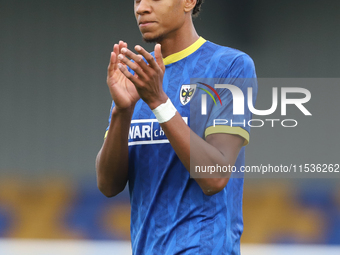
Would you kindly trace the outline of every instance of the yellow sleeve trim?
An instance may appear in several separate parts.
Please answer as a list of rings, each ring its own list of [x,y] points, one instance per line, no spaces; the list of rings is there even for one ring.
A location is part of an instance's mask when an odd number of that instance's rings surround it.
[[[205,131],[205,137],[207,137],[209,135],[217,133],[224,133],[238,135],[244,138],[245,140],[243,146],[246,146],[249,142],[250,135],[249,134],[246,130],[240,127],[233,127],[225,125],[215,125],[217,126],[212,126],[208,127]]]
[[[181,51],[170,55],[165,58],[163,58],[164,65],[168,65],[183,59],[193,53],[201,47],[206,41],[204,38],[200,37],[198,40],[191,45],[185,49]]]
[[[106,138],[108,133],[108,129],[105,133],[104,137],[104,141]]]

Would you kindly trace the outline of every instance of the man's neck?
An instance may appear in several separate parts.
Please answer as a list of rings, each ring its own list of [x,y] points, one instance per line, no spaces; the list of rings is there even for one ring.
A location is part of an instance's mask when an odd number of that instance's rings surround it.
[[[176,31],[169,35],[161,41],[159,43],[161,44],[162,48],[162,55],[164,59],[168,56],[181,51],[185,49],[191,45],[199,39],[199,37],[192,23],[193,22],[189,22],[187,26],[183,26],[182,29]]]

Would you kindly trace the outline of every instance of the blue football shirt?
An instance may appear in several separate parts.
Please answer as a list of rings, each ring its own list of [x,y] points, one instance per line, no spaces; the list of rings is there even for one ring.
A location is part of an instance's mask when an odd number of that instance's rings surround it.
[[[242,209],[243,178],[231,178],[225,188],[220,192],[212,196],[206,196],[196,182],[182,164],[166,137],[153,113],[145,102],[140,99],[136,104],[131,123],[128,140],[129,146],[129,187],[131,207],[131,237],[133,254],[163,254],[167,255],[180,254],[220,255],[227,254],[240,254],[240,238],[243,230]],[[216,105],[210,97],[207,98],[207,115],[198,117],[189,115],[201,114],[199,107],[189,106],[200,101],[200,96],[206,92],[198,87],[207,89],[208,87],[197,82],[201,81],[205,84],[210,82],[209,78],[226,79],[232,84],[237,84],[246,96],[247,87],[253,86],[253,101],[255,102],[257,90],[257,83],[248,83],[243,80],[256,77],[254,65],[252,59],[243,52],[207,41],[200,37],[196,42],[184,50],[169,56],[163,60],[166,67],[163,82],[163,89],[187,124],[203,139],[208,135],[216,133],[227,133],[239,135],[245,139],[245,146],[249,140],[249,126],[241,124],[252,118],[247,106],[243,115],[233,115],[231,91],[225,89],[216,89],[219,95],[223,105]],[[213,125],[214,119],[226,119],[234,121],[235,125]],[[239,169],[244,163],[244,146],[238,156],[235,166]],[[197,83],[197,88],[190,95],[190,88],[186,85]],[[215,99],[219,102],[218,97],[214,95]],[[109,123],[112,118],[110,112]]]

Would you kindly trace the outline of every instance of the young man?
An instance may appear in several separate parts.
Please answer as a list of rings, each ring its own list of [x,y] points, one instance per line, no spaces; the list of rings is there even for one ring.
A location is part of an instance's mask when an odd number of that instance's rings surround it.
[[[114,46],[108,69],[107,82],[113,101],[105,140],[96,161],[98,187],[106,196],[111,197],[121,192],[129,181],[131,207],[131,237],[133,254],[240,254],[240,238],[243,230],[242,205],[243,178],[230,178],[230,172],[215,175],[197,174],[190,179],[190,167],[201,166],[234,166],[238,168],[244,164],[244,147],[249,141],[249,127],[243,127],[239,117],[232,115],[232,103],[230,91],[226,89],[220,90],[217,96],[222,105],[214,106],[212,98],[207,104],[207,114],[201,119],[192,120],[190,113],[197,115],[197,111],[190,111],[190,102],[199,102],[202,95],[215,84],[207,85],[204,78],[218,78],[236,82],[243,92],[247,90],[246,82],[237,82],[236,79],[255,78],[255,72],[252,60],[245,54],[239,51],[214,44],[197,35],[191,17],[198,14],[203,1],[197,0],[135,0],[134,9],[137,22],[144,40],[148,42],[156,42],[154,53],[150,54],[139,45],[134,48],[138,54],[133,53],[122,40]],[[227,119],[238,121],[239,126],[213,125],[214,119]],[[202,78],[201,89],[189,86],[191,78]],[[252,117],[248,109],[241,117],[246,121]]]

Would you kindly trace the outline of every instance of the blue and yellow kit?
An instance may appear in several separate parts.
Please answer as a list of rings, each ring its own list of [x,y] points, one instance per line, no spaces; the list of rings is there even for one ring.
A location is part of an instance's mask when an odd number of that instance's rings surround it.
[[[185,168],[177,156],[148,105],[140,99],[136,104],[130,127],[128,140],[129,148],[129,187],[131,207],[131,237],[133,254],[162,254],[166,255],[181,254],[219,255],[226,254],[240,254],[240,239],[243,229],[242,208],[243,178],[231,178],[224,190],[212,196],[205,196],[200,187]],[[246,146],[249,140],[249,126],[241,124],[251,119],[251,114],[246,106],[243,115],[234,115],[232,105],[233,99],[229,89],[216,89],[219,98],[213,93],[216,103],[208,95],[207,100],[206,115],[197,117],[201,112],[201,95],[209,89],[204,83],[214,88],[214,84],[208,84],[210,79],[225,81],[236,84],[246,96],[248,86],[253,87],[253,102],[255,102],[257,90],[256,82],[247,83],[240,80],[256,78],[254,63],[250,57],[241,51],[215,44],[200,37],[195,43],[182,51],[169,56],[164,59],[166,69],[163,81],[163,89],[185,121],[193,130],[197,134],[204,139],[208,135],[216,133],[228,133],[244,137]],[[238,168],[244,164],[245,147],[243,147],[238,156],[235,166]],[[234,121],[234,125],[214,125],[214,119],[226,119]],[[187,86],[194,83],[197,87]],[[109,123],[112,118],[110,112]]]

